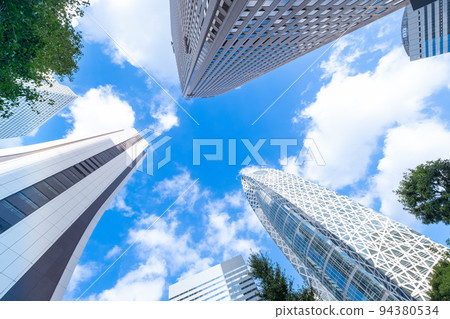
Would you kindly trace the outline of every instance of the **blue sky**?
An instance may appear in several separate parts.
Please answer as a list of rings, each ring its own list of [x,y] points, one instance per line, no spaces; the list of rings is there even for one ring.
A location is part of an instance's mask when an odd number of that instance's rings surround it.
[[[405,224],[443,244],[449,236],[448,228],[442,225],[424,226],[403,210],[392,192],[397,186],[404,171],[428,160],[450,157],[450,107],[450,55],[411,62],[401,46],[400,28],[403,9],[342,38],[333,45],[325,46],[221,96],[206,99],[184,100],[180,95],[174,57],[171,48],[168,1],[143,1],[95,0],[87,11],[88,15],[76,23],[84,35],[84,54],[74,81],[66,83],[80,98],[45,124],[33,136],[0,142],[2,147],[33,144],[69,136],[76,137],[115,129],[119,127],[151,128],[171,137],[172,161],[152,175],[136,172],[105,213],[87,244],[65,296],[67,300],[77,299],[84,291],[83,299],[102,300],[166,300],[169,284],[242,253],[246,257],[251,250],[262,250],[286,269],[300,286],[302,281],[260,225],[243,195],[239,175],[245,167],[240,164],[248,154],[240,139],[248,139],[254,144],[259,139],[268,139],[259,152],[269,166],[297,174],[350,197]],[[192,141],[199,138],[224,139],[226,160],[228,139],[237,139],[237,165],[231,166],[225,161],[203,161],[199,166],[192,165]],[[302,141],[314,141],[326,165],[320,165],[309,157],[301,166],[294,163],[301,151]],[[269,145],[269,138],[297,139],[300,146],[289,148],[287,165],[280,165],[279,148]],[[268,112],[252,125],[262,112],[319,57],[309,70]],[[140,67],[153,76],[199,124],[198,125],[176,105]],[[85,291],[136,239],[136,244],[87,291]],[[185,190],[189,190],[150,229],[146,230]],[[156,153],[156,161],[165,157],[162,151]],[[205,153],[212,152],[212,148],[205,148]],[[257,164],[252,157],[251,167]],[[126,51],[118,50],[116,43]]]

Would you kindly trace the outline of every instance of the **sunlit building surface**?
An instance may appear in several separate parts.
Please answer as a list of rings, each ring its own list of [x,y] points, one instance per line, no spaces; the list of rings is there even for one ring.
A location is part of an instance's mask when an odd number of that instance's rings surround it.
[[[174,284],[169,287],[169,300],[178,301],[207,301],[234,300],[241,301],[258,300],[257,294],[257,288],[253,279],[250,275],[246,264],[242,256],[239,255],[218,265],[214,266]]]
[[[209,97],[221,94],[238,87],[249,81],[376,20],[408,4],[407,0],[241,0],[170,0],[171,24],[173,48],[176,59],[183,96],[188,98],[201,97]]]
[[[24,97],[19,98],[19,105],[11,109],[12,116],[5,118],[0,118],[0,139],[19,137],[26,136],[43,124],[77,98],[70,88],[54,81],[52,86],[45,85],[39,90],[43,95],[45,100],[41,102],[37,102],[32,106],[26,102]]]
[[[243,188],[250,204],[269,234],[302,277],[318,291],[323,300],[427,300],[428,280],[433,266],[439,260],[445,247],[385,216],[359,204],[353,200],[297,176],[272,169],[263,169],[242,177]]]
[[[0,300],[60,300],[63,296],[76,265],[89,238],[100,218],[118,192],[127,181],[142,161],[146,153],[147,142],[134,128],[81,139],[66,139],[16,148],[0,150]]]
[[[405,9],[402,22],[402,35],[403,45],[411,61],[447,53],[449,52],[450,44],[450,0],[437,0],[414,11],[409,4]]]

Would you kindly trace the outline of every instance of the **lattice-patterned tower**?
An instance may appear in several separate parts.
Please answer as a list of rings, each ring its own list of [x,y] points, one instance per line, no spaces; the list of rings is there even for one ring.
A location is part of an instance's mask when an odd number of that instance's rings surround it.
[[[197,97],[209,97],[222,94],[274,69],[405,6],[410,1],[402,0],[191,0],[171,0],[171,23],[173,47],[176,59],[183,96],[188,98]]]
[[[427,300],[426,292],[429,288],[428,282],[433,266],[439,259],[445,247],[385,216],[359,204],[353,200],[297,176],[272,169],[263,169],[242,177],[243,188],[252,208],[270,235],[302,277],[318,291],[324,300]]]

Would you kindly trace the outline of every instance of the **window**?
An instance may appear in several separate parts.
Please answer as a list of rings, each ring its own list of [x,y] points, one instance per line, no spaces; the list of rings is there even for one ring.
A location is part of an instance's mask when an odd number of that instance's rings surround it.
[[[46,204],[50,199],[47,197],[35,187],[33,186],[31,186],[21,191],[24,195],[32,201],[38,206],[40,207]]]
[[[5,199],[7,202],[16,208],[21,212],[26,215],[30,214],[35,210],[39,208],[37,205],[24,195],[20,192],[19,192],[12,195],[11,195]]]

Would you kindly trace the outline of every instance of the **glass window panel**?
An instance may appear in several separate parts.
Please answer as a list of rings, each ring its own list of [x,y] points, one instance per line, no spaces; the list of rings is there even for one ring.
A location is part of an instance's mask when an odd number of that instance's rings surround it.
[[[60,183],[64,185],[65,188],[67,189],[74,185],[74,183],[61,172],[54,175],[54,176]]]
[[[92,168],[83,161],[84,162],[80,162],[80,163],[76,165],[79,165],[84,168],[85,171],[89,173],[87,175],[93,172],[95,170]]]
[[[37,205],[40,207],[41,207],[46,204],[49,200],[49,198],[47,197],[41,192],[36,188],[33,186],[31,186],[21,191],[23,194]]]
[[[60,182],[55,178],[52,176],[48,178],[44,181],[47,183],[55,190],[57,191],[58,195],[65,191],[67,188]]]
[[[69,179],[72,184],[72,185],[78,182],[80,179],[69,170],[71,169],[67,169],[61,172],[67,179]]]
[[[35,211],[38,207],[38,206],[25,196],[21,193],[20,192],[15,194],[8,196],[5,200],[19,210],[26,215],[28,215]]]
[[[83,164],[91,173],[95,171],[96,169],[95,165],[87,160],[86,160],[82,162],[82,166]]]
[[[58,194],[58,192],[54,189],[47,183],[43,181],[42,181],[34,185],[33,186],[35,187],[48,198],[51,200],[57,196]]]
[[[104,159],[100,156],[100,154],[94,156],[95,159],[101,166],[105,164],[106,163]]]
[[[73,167],[76,169],[81,173],[79,174],[83,174],[84,177],[90,174],[89,171],[87,171],[84,167],[79,164],[81,163],[77,164]]]
[[[96,156],[92,157],[90,159],[97,167],[98,168],[102,166],[103,164],[100,162],[99,161],[96,157]]]
[[[71,167],[68,169],[72,174],[72,175],[76,177],[78,180],[78,181],[82,180],[85,176],[82,173],[75,169],[75,167]]]
[[[93,158],[90,158],[85,161],[95,170],[101,166],[102,165],[98,165],[91,159]]]
[[[0,234],[7,230],[7,229],[11,227],[11,224],[10,224],[4,220],[0,217]]]
[[[1,200],[3,201],[0,201],[0,217],[4,219],[3,220],[12,225],[13,225],[18,222],[25,217],[26,217],[26,215],[10,204],[5,200]]]

